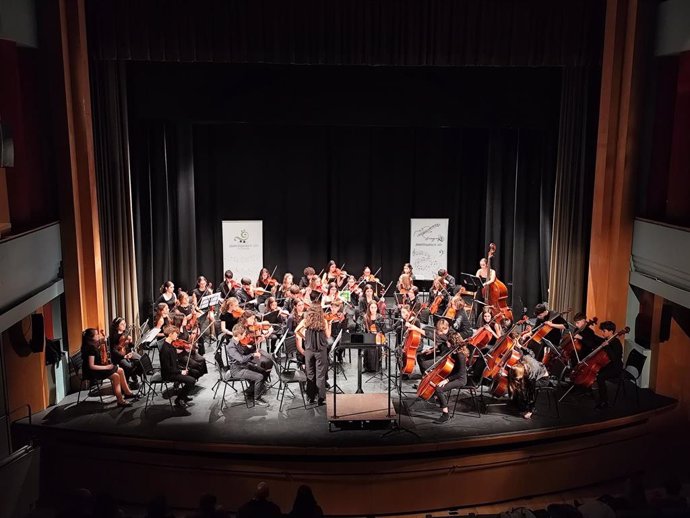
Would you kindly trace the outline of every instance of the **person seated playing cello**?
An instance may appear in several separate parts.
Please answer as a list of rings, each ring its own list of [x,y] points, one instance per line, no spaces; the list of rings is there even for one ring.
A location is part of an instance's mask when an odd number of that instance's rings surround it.
[[[448,395],[453,389],[467,386],[467,374],[466,359],[469,354],[467,347],[463,345],[464,341],[458,333],[454,333],[450,335],[448,342],[445,342],[441,350],[442,354],[447,353],[452,348],[451,356],[453,357],[454,361],[453,369],[447,377],[439,382],[435,389],[435,395],[439,403],[442,412],[440,417],[433,422],[436,424],[443,424],[449,420]]]

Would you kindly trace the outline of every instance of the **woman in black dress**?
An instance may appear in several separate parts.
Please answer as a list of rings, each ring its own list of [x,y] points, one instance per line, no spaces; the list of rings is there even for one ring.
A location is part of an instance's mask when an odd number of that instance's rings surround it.
[[[87,328],[82,334],[81,356],[83,361],[82,366],[82,375],[85,379],[97,381],[110,379],[117,401],[117,405],[121,407],[132,406],[126,399],[134,399],[135,397],[127,383],[125,374],[123,369],[104,360],[104,356],[103,352],[107,347],[105,337],[99,337],[98,330],[91,328]]]

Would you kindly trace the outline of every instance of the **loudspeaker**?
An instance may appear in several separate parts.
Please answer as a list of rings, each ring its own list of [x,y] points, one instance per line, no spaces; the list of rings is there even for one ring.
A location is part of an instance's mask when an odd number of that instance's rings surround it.
[[[31,339],[29,345],[33,353],[34,352],[43,352],[45,344],[44,323],[44,319],[42,314],[32,314],[31,316],[32,326],[31,324],[32,334]]]
[[[7,124],[0,122],[0,167],[14,167],[14,147],[12,135],[10,128]]]
[[[61,339],[46,339],[45,357],[46,365],[58,364],[62,357],[61,344]]]

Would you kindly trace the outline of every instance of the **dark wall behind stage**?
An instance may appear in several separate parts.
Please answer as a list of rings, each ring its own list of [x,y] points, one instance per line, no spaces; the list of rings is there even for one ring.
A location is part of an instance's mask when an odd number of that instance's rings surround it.
[[[409,218],[414,217],[449,217],[449,268],[451,272],[474,271],[490,240],[498,244],[496,267],[501,278],[513,284],[514,304],[530,305],[547,298],[560,89],[559,69],[485,68],[298,67],[132,64],[128,68],[129,120],[139,284],[144,311],[168,277],[181,286],[190,286],[198,273],[218,281],[223,273],[221,223],[223,219],[263,219],[265,266],[299,274],[307,264],[320,269],[331,257],[356,273],[364,264],[382,268],[383,279],[395,279],[409,254]]]

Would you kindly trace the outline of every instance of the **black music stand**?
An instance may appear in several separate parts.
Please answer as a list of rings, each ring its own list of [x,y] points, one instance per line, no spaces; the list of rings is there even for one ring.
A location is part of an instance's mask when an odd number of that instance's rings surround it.
[[[479,301],[477,301],[477,295],[483,289],[484,285],[480,277],[466,273],[460,273],[460,284],[466,291],[474,293],[471,312],[470,313],[470,322],[476,322],[477,316],[476,308]]]

